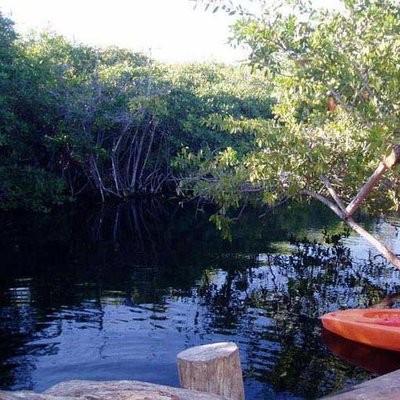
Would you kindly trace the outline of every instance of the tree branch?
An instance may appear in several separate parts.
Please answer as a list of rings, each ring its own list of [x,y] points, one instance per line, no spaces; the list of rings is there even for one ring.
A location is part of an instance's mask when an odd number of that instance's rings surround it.
[[[326,205],[337,215],[343,220],[355,231],[372,245],[390,262],[397,268],[400,269],[400,259],[385,246],[359,225],[350,217],[345,213],[337,206],[332,202],[321,195],[317,193],[307,190],[301,190],[300,193],[301,195],[308,196],[312,197]]]
[[[354,213],[360,206],[363,201],[368,195],[372,189],[381,179],[386,171],[396,165],[400,162],[400,145],[396,145],[389,156],[385,157],[371,176],[361,189],[354,199],[350,203],[346,208],[346,213],[350,218]]]
[[[298,193],[303,196],[308,196],[313,198],[321,202],[327,206],[337,215],[341,218],[341,219],[346,220],[347,216],[341,209],[332,202],[323,196],[315,192],[313,192],[309,190],[302,190]]]
[[[334,189],[328,180],[325,176],[321,176],[320,178],[328,190],[334,200],[339,207],[341,211],[345,214],[347,214],[346,208],[343,202]]]
[[[397,268],[400,269],[400,259],[384,245],[359,225],[351,218],[347,218],[346,222],[351,228],[364,238],[371,244],[391,263]]]

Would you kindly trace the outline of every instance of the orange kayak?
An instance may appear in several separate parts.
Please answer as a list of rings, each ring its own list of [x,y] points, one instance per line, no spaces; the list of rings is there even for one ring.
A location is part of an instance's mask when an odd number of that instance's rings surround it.
[[[329,313],[322,316],[322,323],[324,328],[338,335],[350,340],[378,348],[396,351],[400,351],[400,310],[396,309],[350,309],[346,310]]]

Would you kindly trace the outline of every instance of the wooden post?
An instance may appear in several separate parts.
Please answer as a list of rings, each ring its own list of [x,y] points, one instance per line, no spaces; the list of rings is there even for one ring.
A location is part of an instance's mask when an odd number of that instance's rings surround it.
[[[222,342],[190,348],[178,354],[177,361],[180,383],[182,388],[215,394],[230,400],[244,400],[244,393],[243,380],[238,346],[234,343],[230,342]]]

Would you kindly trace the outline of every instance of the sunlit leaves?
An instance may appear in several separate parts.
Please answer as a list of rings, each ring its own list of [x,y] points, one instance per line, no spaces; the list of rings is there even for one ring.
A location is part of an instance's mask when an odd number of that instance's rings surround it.
[[[273,107],[274,121],[263,121],[251,119],[237,120],[212,115],[206,123],[232,133],[248,134],[249,140],[254,140],[256,147],[245,154],[239,166],[235,167],[242,178],[236,190],[241,191],[245,202],[249,188],[262,188],[265,202],[293,195],[303,188],[319,192],[324,188],[319,176],[324,175],[334,184],[337,191],[345,200],[350,200],[372,172],[391,145],[399,143],[400,113],[399,107],[400,79],[400,6],[395,0],[349,0],[344,2],[344,9],[328,11],[311,7],[311,3],[293,0],[266,7],[258,14],[249,14],[235,23],[233,30],[237,42],[249,46],[251,50],[249,63],[253,68],[264,71],[269,81],[273,83],[273,94],[277,102]],[[389,198],[396,207],[398,175],[393,171],[370,199],[376,211],[383,209],[378,204],[385,204]]]

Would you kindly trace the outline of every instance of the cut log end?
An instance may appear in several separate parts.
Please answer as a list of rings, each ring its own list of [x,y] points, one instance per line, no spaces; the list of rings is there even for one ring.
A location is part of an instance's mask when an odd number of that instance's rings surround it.
[[[193,362],[198,361],[206,362],[222,357],[226,357],[230,356],[233,352],[239,350],[236,344],[232,342],[222,342],[220,343],[216,343],[199,346],[190,348],[179,353],[177,357],[178,359],[182,359]]]
[[[178,354],[177,362],[181,387],[188,389],[215,394],[231,400],[244,400],[244,393],[243,380],[240,360],[239,349],[235,343],[229,342],[210,344],[188,349]]]

